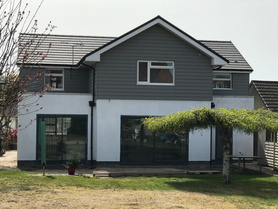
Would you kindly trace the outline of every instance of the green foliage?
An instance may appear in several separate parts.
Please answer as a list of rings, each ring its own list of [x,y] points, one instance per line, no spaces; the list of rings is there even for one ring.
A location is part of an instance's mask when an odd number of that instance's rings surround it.
[[[66,168],[78,168],[81,164],[80,160],[76,157],[78,156],[74,156],[74,157],[67,161],[65,165]]]
[[[153,131],[159,131],[163,132],[168,131],[192,131],[201,128],[207,128],[212,125],[223,129],[228,128],[232,128],[242,130],[248,133],[256,132],[262,130],[266,130],[272,132],[278,131],[278,113],[271,112],[270,110],[265,110],[261,109],[257,110],[241,109],[223,109],[225,108],[215,109],[206,108],[197,108],[174,114],[164,116],[160,117],[155,117],[147,118],[143,119],[143,124]]]

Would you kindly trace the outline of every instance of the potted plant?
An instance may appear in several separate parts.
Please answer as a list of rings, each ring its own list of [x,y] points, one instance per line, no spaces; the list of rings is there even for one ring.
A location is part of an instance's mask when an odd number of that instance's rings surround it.
[[[75,168],[79,167],[81,164],[80,160],[76,158],[78,157],[75,156],[74,157],[67,161],[65,165],[66,168],[68,168],[68,174],[70,175],[74,175],[75,173]]]

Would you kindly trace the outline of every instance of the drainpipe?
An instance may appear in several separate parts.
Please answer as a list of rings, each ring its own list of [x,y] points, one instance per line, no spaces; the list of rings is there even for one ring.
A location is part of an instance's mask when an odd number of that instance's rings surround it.
[[[93,92],[92,101],[89,101],[89,105],[91,108],[91,115],[90,113],[91,119],[91,129],[90,133],[91,137],[89,138],[91,138],[90,143],[91,147],[90,145],[90,149],[91,157],[90,155],[91,162],[91,166],[93,166],[93,109],[95,105],[96,107],[95,98],[95,68],[88,65],[84,63],[81,64],[91,69],[92,71],[93,69]]]
[[[273,142],[274,142],[273,147],[273,172],[276,168],[275,161],[276,160],[276,156],[275,155],[276,149],[275,148],[277,147],[275,147],[277,139],[277,132],[274,133]]]
[[[210,167],[212,164],[212,132],[213,128],[211,124],[211,126],[210,129],[211,127],[210,134]],[[215,107],[215,103],[213,102],[211,102],[211,109],[214,109]]]

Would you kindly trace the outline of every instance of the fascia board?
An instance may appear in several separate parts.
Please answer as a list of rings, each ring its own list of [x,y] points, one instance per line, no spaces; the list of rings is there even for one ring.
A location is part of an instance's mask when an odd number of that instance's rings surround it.
[[[213,70],[213,73],[233,73],[242,74],[240,73],[246,74],[246,73],[250,74],[253,72],[249,70],[248,71],[246,70],[247,71],[241,70],[237,70],[239,71],[233,70]]]
[[[153,26],[157,24],[159,24],[163,27],[179,37],[188,43],[193,46],[207,55],[212,59],[212,63],[210,64],[220,66],[227,65],[228,63],[220,57],[215,54],[203,46],[195,40],[183,33],[179,30],[166,22],[159,18],[157,18],[147,24],[142,26],[135,30],[130,33],[128,33],[121,38],[115,41],[103,48],[93,53],[87,57],[86,56],[85,62],[88,61],[100,62],[100,55],[103,53],[127,40],[140,33]]]
[[[212,58],[212,65],[221,65],[221,66],[229,64],[227,62],[212,52],[200,44],[190,37],[178,30],[172,26],[163,21],[162,20],[160,24],[165,28],[171,31],[171,32],[175,34],[191,45],[193,46],[207,55]]]
[[[136,35],[151,27],[156,24],[158,20],[153,20],[155,21],[148,23],[150,24],[145,25],[140,28],[136,30],[131,33],[130,33],[119,39],[108,45],[100,50],[99,50],[87,57],[86,56],[85,62],[88,61],[92,61],[99,62],[100,60],[100,55],[106,51],[107,51],[112,48],[131,38]]]

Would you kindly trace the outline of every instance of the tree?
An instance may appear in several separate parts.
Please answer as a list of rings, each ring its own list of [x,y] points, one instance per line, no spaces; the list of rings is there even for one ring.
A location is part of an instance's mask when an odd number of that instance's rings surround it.
[[[193,131],[199,129],[204,129],[208,128],[212,125],[219,128],[223,130],[223,169],[222,173],[223,179],[223,183],[229,183],[230,181],[229,158],[230,152],[229,129],[237,129],[243,131],[247,133],[252,133],[264,130],[272,132],[278,132],[278,114],[268,110],[264,110],[260,109],[259,110],[237,109],[212,109],[203,107],[184,111],[169,115],[161,117],[156,117],[146,118],[143,120],[143,124],[153,131],[165,132],[166,131]]]
[[[16,114],[21,102],[25,99],[24,95],[28,90],[29,87],[33,85],[38,79],[38,77],[44,75],[34,66],[39,66],[40,64],[47,55],[47,53],[39,53],[36,50],[43,42],[47,35],[51,32],[54,27],[50,22],[42,34],[46,35],[39,38],[36,35],[38,29],[37,22],[34,18],[40,7],[44,0],[42,0],[34,14],[27,10],[28,4],[24,4],[24,0],[0,0],[0,137],[5,140],[9,134],[11,117]],[[23,33],[31,33],[34,35],[27,40],[23,40],[21,34]],[[46,91],[42,87],[40,91],[33,95],[42,94]],[[24,72],[19,72],[19,67],[24,68]],[[38,103],[30,104],[31,105],[38,105]],[[36,43],[35,47],[32,46]],[[38,107],[39,110],[42,107]]]

